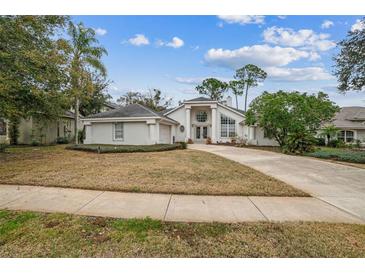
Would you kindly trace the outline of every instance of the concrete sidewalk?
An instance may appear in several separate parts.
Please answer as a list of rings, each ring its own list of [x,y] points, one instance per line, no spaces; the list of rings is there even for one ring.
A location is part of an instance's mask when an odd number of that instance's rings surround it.
[[[23,210],[46,212],[61,212],[81,215],[126,218],[142,218],[149,217],[160,220],[186,222],[227,222],[274,221],[314,221],[356,223],[365,223],[363,220],[316,198],[300,197],[256,197],[234,196],[210,196],[188,195],[153,194],[130,193],[46,187],[5,185],[0,185],[0,209]]]

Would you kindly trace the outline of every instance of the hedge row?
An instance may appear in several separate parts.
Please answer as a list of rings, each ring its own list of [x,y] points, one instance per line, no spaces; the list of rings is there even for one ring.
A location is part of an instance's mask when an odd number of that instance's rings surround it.
[[[66,149],[85,151],[99,153],[121,153],[144,152],[151,152],[166,151],[187,148],[181,143],[174,144],[167,144],[145,145],[116,145],[118,146],[110,145],[87,145],[83,144],[66,146]]]
[[[346,149],[321,149],[311,153],[308,153],[309,156],[320,158],[331,159],[341,161],[356,163],[365,163],[365,151]]]

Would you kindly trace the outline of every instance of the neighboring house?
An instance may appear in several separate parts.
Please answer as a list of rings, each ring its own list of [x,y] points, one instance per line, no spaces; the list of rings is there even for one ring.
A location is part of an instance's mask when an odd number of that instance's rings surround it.
[[[70,140],[74,139],[74,113],[70,111],[65,111],[63,115],[56,120],[49,121],[45,121],[41,120],[31,117],[27,119],[21,119],[18,127],[19,135],[18,140],[18,144],[33,144],[37,143],[42,144],[49,144],[56,143],[58,138],[66,138]],[[6,143],[10,143],[9,123],[4,119],[0,119],[0,142]],[[81,122],[78,126],[79,129],[82,129],[82,125]]]
[[[66,138],[72,141],[74,137],[74,113],[71,109],[71,111],[66,111],[59,119],[52,121],[41,121],[31,117],[27,119],[21,119],[18,127],[19,131],[18,144],[33,144],[37,143],[44,144],[49,144],[56,143],[58,138]],[[10,143],[9,127],[9,123],[6,119],[0,118],[0,143]],[[101,112],[109,111],[117,108],[121,106],[111,102],[106,102],[101,109]],[[83,125],[81,121],[79,122],[78,129],[83,129]]]
[[[133,144],[137,145],[146,144],[171,143],[179,141],[188,141],[190,138],[194,143],[205,142],[209,137],[214,143],[221,142],[230,142],[234,139],[238,138],[244,140],[253,145],[278,145],[275,141],[264,137],[264,133],[262,129],[255,126],[248,126],[244,124],[244,111],[231,107],[231,100],[230,96],[224,104],[204,97],[199,97],[194,99],[185,101],[177,107],[158,113],[148,108],[138,104],[129,105],[105,112],[89,116],[83,119],[86,131],[86,138],[83,143],[90,144]]]
[[[336,115],[332,123],[335,126],[340,130],[336,138],[342,140],[347,143],[352,143],[359,139],[363,143],[365,143],[365,107],[343,107]]]

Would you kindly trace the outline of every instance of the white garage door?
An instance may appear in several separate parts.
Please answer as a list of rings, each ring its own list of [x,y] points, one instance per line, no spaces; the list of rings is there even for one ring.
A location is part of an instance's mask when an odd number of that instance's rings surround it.
[[[160,139],[160,143],[167,144],[169,144],[171,142],[170,135],[171,137],[170,132],[170,126],[160,124],[159,129],[160,127],[160,134],[159,132]]]

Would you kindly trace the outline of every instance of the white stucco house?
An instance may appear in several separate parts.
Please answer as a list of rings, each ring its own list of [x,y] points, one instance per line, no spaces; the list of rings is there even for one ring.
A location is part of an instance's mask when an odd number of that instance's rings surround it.
[[[229,142],[234,138],[239,138],[245,140],[250,144],[255,145],[276,145],[276,141],[265,137],[263,130],[255,126],[247,126],[244,122],[244,111],[231,107],[231,97],[227,98],[227,101],[223,103],[204,97],[199,97],[194,99],[184,101],[183,103],[176,107],[159,113],[139,104],[132,104],[108,111],[89,116],[82,119],[85,127],[86,137],[84,141],[85,144],[143,145],[154,144],[165,144],[182,141],[187,141],[190,139],[195,143],[204,143],[208,137],[213,143],[222,142]]]

